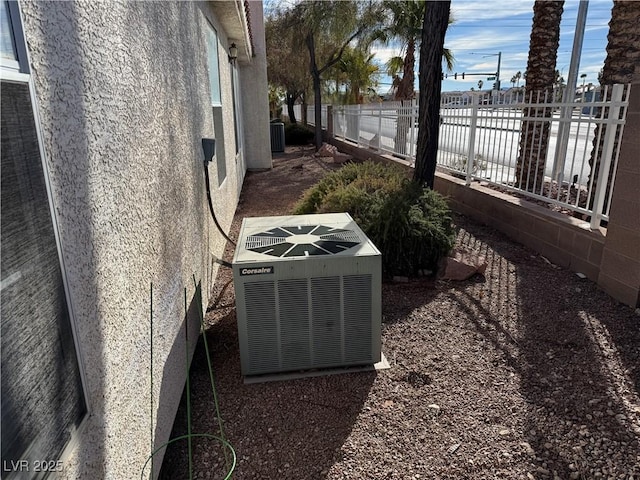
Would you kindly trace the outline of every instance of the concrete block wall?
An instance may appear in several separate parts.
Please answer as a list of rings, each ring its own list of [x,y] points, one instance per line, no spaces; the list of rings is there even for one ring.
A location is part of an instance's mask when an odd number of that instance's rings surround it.
[[[438,172],[434,188],[447,197],[452,208],[457,211],[496,228],[515,240],[535,250],[553,263],[584,274],[594,282],[598,279],[605,237],[603,230],[591,231],[587,222],[551,211],[546,208],[476,184],[466,187],[464,180]]]
[[[464,180],[441,172],[436,173],[435,189],[447,197],[452,209],[493,227],[538,252],[553,263],[585,275],[618,300],[634,308],[639,304],[640,276],[640,161],[640,86],[633,93],[627,125],[634,134],[625,129],[614,195],[608,228],[591,231],[587,222],[552,211],[544,207],[480,185],[476,183],[466,187]],[[412,168],[409,163],[332,137],[326,136],[327,141],[357,159],[401,164],[410,172]]]
[[[636,73],[636,81],[631,87],[626,123],[623,134],[615,183],[611,202],[610,219],[603,254],[602,265],[598,280],[598,284],[611,295],[632,306],[640,305],[640,73]]]

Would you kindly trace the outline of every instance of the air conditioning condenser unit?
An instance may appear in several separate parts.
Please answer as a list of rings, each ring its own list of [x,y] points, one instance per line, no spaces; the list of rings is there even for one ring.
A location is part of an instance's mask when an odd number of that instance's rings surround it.
[[[248,218],[243,220],[233,262],[242,375],[251,375],[374,364],[381,360],[381,254],[347,213]]]

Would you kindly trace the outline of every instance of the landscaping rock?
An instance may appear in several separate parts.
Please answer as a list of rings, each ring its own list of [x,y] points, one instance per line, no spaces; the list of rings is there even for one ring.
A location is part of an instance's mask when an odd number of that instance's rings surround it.
[[[461,281],[466,280],[475,274],[484,274],[488,264],[484,257],[473,252],[461,249],[455,249],[450,257],[446,257],[444,268],[443,280],[448,280]]]
[[[319,157],[333,157],[338,151],[337,147],[334,146],[326,143],[322,143],[324,144],[320,148],[315,155]]]
[[[343,163],[352,159],[351,155],[346,154],[336,151],[333,155],[333,162],[336,163]]]

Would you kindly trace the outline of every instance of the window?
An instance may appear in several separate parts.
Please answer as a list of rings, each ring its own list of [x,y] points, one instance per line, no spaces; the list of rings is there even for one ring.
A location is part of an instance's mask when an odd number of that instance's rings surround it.
[[[215,156],[216,160],[218,181],[218,186],[221,186],[227,176],[226,165],[226,149],[224,139],[224,125],[222,107],[220,106],[213,106],[213,116],[216,141],[216,152]]]
[[[11,18],[9,10],[9,5],[7,1],[3,1],[0,13],[0,41],[1,55],[3,60],[9,60],[17,63],[17,55],[15,47],[15,43],[11,26]]]
[[[87,410],[60,258],[56,231],[46,183],[46,173],[42,160],[29,75],[16,78],[14,65],[3,62],[10,53],[9,45],[13,48],[14,62],[23,74],[28,72],[26,59],[19,46],[24,44],[16,3],[3,1],[1,6],[2,38],[1,96],[0,211],[1,260],[0,269],[0,327],[2,410],[1,452],[4,478],[34,478],[39,473],[19,471],[20,460],[34,461],[59,459],[73,433],[86,415]]]
[[[207,42],[208,50],[208,57],[209,77],[211,101],[212,106],[221,106],[221,101],[219,71],[218,46],[217,31],[210,25],[209,26]]]
[[[231,67],[233,104],[234,122],[234,127],[236,150],[236,154],[238,154],[242,148],[242,141],[241,126],[242,128],[240,113],[240,105],[237,67],[234,63]]]
[[[28,73],[27,59],[24,41],[22,35],[16,35],[16,32],[22,32],[20,26],[20,19],[18,5],[16,1],[10,1],[2,0],[0,8],[0,65],[5,72],[12,71]],[[14,25],[19,26],[14,31]]]
[[[207,35],[208,61],[209,78],[211,102],[216,142],[216,156],[218,186],[221,186],[227,176],[226,167],[226,158],[224,136],[224,128],[221,97],[219,71],[218,44],[218,39],[216,30],[209,24]]]

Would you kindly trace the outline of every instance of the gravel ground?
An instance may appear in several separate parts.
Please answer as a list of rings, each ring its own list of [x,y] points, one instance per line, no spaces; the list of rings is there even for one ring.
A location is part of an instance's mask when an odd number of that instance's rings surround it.
[[[220,269],[208,318],[207,336],[213,359],[219,403],[225,431],[238,456],[234,479],[552,479],[640,479],[640,315],[610,298],[592,283],[551,264],[535,252],[466,217],[455,216],[459,245],[485,256],[488,264],[485,274],[463,282],[448,282],[423,278],[402,284],[383,283],[383,350],[392,368],[378,372],[352,373],[287,381],[245,385],[241,379],[233,291],[222,287],[232,278],[228,270]],[[303,190],[336,166],[311,158],[312,149],[288,148],[287,153],[275,159],[272,171],[248,174],[231,233],[236,238],[242,217],[287,214]],[[192,363],[192,416],[194,432],[217,434],[218,429],[202,340]],[[194,478],[224,479],[225,461],[221,447],[210,441],[194,440]],[[177,442],[166,454],[162,475],[165,479],[189,478],[185,442]],[[184,399],[174,425],[174,437],[186,431]],[[224,258],[230,259],[233,251],[228,248]]]

